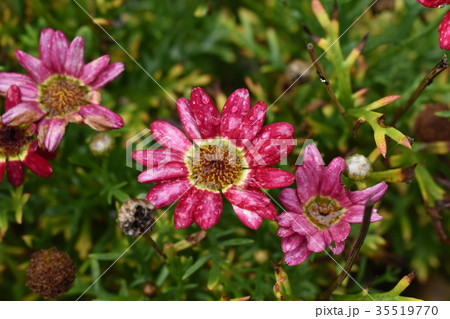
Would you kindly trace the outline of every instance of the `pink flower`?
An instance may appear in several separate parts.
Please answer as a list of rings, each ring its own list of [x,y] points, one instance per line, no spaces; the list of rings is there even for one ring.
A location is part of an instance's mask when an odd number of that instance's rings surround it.
[[[325,250],[327,246],[336,254],[340,254],[344,250],[345,240],[351,231],[350,223],[361,223],[363,216],[366,201],[370,198],[375,202],[381,199],[387,189],[387,184],[383,182],[362,191],[347,191],[341,181],[341,175],[346,166],[345,160],[340,157],[334,158],[326,168],[318,149],[313,145],[308,145],[305,150],[303,164],[298,167],[296,173],[297,189],[288,188],[281,190],[280,199],[287,211],[281,214],[278,220],[279,228],[277,233],[282,239],[282,247],[285,262],[291,266],[300,264],[308,258],[312,252],[319,252]],[[374,208],[371,218],[371,223],[383,219]],[[330,245],[334,240],[335,246]]]
[[[450,50],[450,10],[444,17],[441,23],[438,32],[439,30],[440,38],[440,47],[443,49]],[[417,0],[418,2],[427,7],[431,8],[442,7],[446,5],[450,4],[450,0]]]
[[[23,164],[39,176],[49,178],[52,174],[52,169],[49,163],[43,157],[39,155],[40,151],[35,140],[31,140],[36,126],[33,124],[27,127],[11,127],[0,124],[0,183],[6,169],[8,179],[11,184],[16,187],[22,184],[24,180],[24,175]],[[16,86],[11,86],[7,92],[5,106],[6,111],[13,109],[22,102],[20,89]]]
[[[204,230],[213,226],[219,221],[223,208],[222,195],[230,202],[239,219],[249,228],[256,229],[261,225],[263,218],[274,220],[278,217],[276,209],[260,188],[276,188],[288,186],[293,182],[294,176],[290,173],[280,169],[268,167],[281,161],[291,150],[294,144],[292,124],[279,122],[263,126],[267,105],[260,101],[251,108],[249,92],[245,89],[238,89],[228,98],[220,114],[215,104],[202,88],[193,88],[190,99],[182,98],[178,99],[177,106],[182,125],[188,137],[181,131],[167,122],[157,121],[151,124],[152,135],[164,149],[135,151],[133,157],[136,161],[151,168],[140,174],[138,180],[143,183],[156,183],[145,199],[158,208],[166,206],[180,199],[175,209],[174,222],[177,229],[188,227],[195,222]]]
[[[86,124],[98,131],[121,128],[123,124],[123,119],[115,113],[99,104],[101,99],[99,90],[119,75],[124,69],[123,63],[117,62],[109,65],[109,56],[105,55],[87,64],[84,64],[84,39],[78,36],[69,44],[65,36],[61,31],[55,31],[48,28],[41,31],[40,42],[40,60],[20,50],[16,50],[16,55],[19,62],[30,74],[0,73],[0,93],[4,93],[12,84],[21,87],[23,102],[3,115],[2,124],[12,126],[16,126],[38,122],[38,143],[52,153],[57,148],[65,132],[66,125],[70,122]]]

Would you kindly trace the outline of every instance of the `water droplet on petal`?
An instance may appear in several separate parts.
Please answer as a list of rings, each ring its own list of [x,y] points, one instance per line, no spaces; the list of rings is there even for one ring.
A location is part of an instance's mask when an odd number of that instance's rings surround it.
[[[238,110],[239,109],[235,106],[233,107],[232,107],[231,111],[232,113],[236,113]]]

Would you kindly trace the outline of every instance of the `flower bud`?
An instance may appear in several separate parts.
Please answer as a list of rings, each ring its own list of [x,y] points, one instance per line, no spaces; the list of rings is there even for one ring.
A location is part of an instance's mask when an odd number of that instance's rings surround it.
[[[27,281],[26,285],[35,293],[40,295],[47,299],[53,299],[67,291],[71,288],[75,279],[76,269],[75,263],[71,259],[67,253],[59,251],[54,247],[47,250],[40,250],[34,253],[31,258],[30,264],[27,270]]]
[[[118,223],[121,230],[127,235],[134,237],[141,234],[145,233],[147,230],[151,232],[151,228],[155,221],[152,213],[154,206],[149,202],[144,200],[136,199],[130,199],[123,203],[118,213]]]
[[[91,152],[94,156],[107,156],[111,151],[114,147],[115,143],[115,140],[109,134],[103,133],[98,133],[94,135],[89,143],[89,148]]]
[[[309,81],[310,79],[310,65],[302,60],[296,59],[289,63],[285,72],[285,76],[287,81],[290,86],[294,83],[303,84]]]
[[[346,171],[349,178],[353,180],[362,180],[366,178],[370,173],[372,169],[371,164],[368,159],[364,156],[362,155],[356,154],[346,159]]]

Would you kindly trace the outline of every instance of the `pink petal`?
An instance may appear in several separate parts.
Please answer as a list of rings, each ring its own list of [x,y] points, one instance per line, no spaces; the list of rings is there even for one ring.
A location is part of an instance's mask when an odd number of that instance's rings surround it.
[[[340,254],[341,254],[345,247],[345,239],[344,241],[338,242],[335,243],[335,247],[334,248],[331,244],[329,245],[328,246],[335,255]]]
[[[183,196],[188,189],[192,186],[187,179],[180,179],[178,180],[170,180],[165,182],[161,182],[155,185],[146,196],[146,200],[150,202],[154,205],[156,209],[172,204]]]
[[[186,165],[183,163],[172,162],[158,167],[154,167],[146,170],[138,176],[138,181],[141,183],[151,183],[160,181],[165,180],[179,178],[188,176],[188,171]]]
[[[345,240],[348,236],[351,230],[350,224],[347,222],[341,220],[335,224],[331,225],[328,229],[331,235],[333,241],[338,242]]]
[[[304,243],[300,245],[294,250],[289,252],[284,255],[284,259],[287,265],[292,266],[298,265],[299,264],[303,262],[310,256],[312,252],[308,249],[307,244],[305,241]]]
[[[180,200],[176,206],[174,213],[174,222],[176,229],[179,229],[189,227],[194,221],[194,212],[198,204],[202,199],[203,193],[199,190],[194,187],[192,187],[182,196]]]
[[[288,211],[294,212],[298,214],[302,214],[303,212],[302,206],[303,207],[298,198],[297,191],[298,190],[291,188],[286,188],[281,191],[279,198],[281,202],[287,210]]]
[[[69,45],[66,37],[61,31],[57,30],[54,34],[52,45],[52,49],[51,53],[52,53],[51,59],[53,64],[54,70],[59,74],[64,74],[64,66]]]
[[[236,129],[240,126],[250,107],[250,97],[249,93],[247,89],[238,89],[231,94],[228,98],[226,102],[222,111],[221,116],[220,133],[222,137],[231,137]]]
[[[83,83],[87,85],[96,80],[99,74],[104,71],[108,64],[110,59],[108,55],[104,55],[94,60],[83,66],[80,79],[84,82]]]
[[[292,229],[279,226],[278,230],[277,231],[277,236],[282,237],[286,237],[290,236],[295,233]]]
[[[0,161],[0,182],[1,182],[3,177],[6,165],[6,162],[3,160],[5,159],[1,160]]]
[[[267,109],[266,103],[259,101],[251,108],[247,114],[239,127],[232,133],[231,139],[236,140],[236,145],[240,147],[244,146],[243,139],[249,142],[253,141],[256,136],[261,130],[262,126],[264,122]]]
[[[34,99],[38,97],[38,88],[36,83],[34,79],[32,79],[29,75],[16,73],[0,72],[0,93],[4,93],[13,85],[20,87],[21,93],[23,98]]]
[[[33,152],[29,151],[23,161],[24,164],[33,172],[37,175],[45,178],[49,178],[52,174],[52,168],[51,166],[45,159]]]
[[[294,219],[292,222],[291,226],[292,228],[295,232],[305,236],[311,236],[319,232],[318,228],[310,222],[308,218],[304,215],[294,214],[291,213],[290,216]]]
[[[250,174],[251,174],[250,186],[257,188],[263,188],[267,189],[278,188],[286,187],[292,184],[294,180],[294,176],[292,173],[285,171],[281,169],[273,168],[260,168],[258,169],[252,169]]]
[[[256,212],[240,208],[240,207],[233,205],[232,206],[236,214],[243,224],[248,227],[252,229],[257,229],[261,226],[263,218],[258,214]]]
[[[357,204],[365,204],[370,197],[372,202],[376,202],[380,200],[384,195],[387,191],[388,185],[384,181],[382,182],[377,184],[371,187],[365,189],[361,191],[358,191],[348,192],[348,197],[352,203]]]
[[[321,181],[320,190],[320,194],[324,196],[328,196],[332,198],[336,198],[340,195],[347,193],[341,179],[342,173],[346,166],[345,160],[340,157],[335,157],[326,168],[323,174]]]
[[[320,177],[314,167],[307,164],[299,165],[296,171],[297,194],[301,204],[306,204],[310,199],[319,195]]]
[[[427,7],[431,8],[435,8],[442,5],[450,4],[450,1],[446,0],[417,0],[418,2]]]
[[[6,94],[5,103],[5,112],[9,110],[13,107],[21,103],[22,99],[21,98],[21,92],[19,87],[15,85],[13,85],[7,90]]]
[[[123,63],[119,62],[114,62],[116,63],[111,64],[101,73],[98,76],[94,82],[89,85],[95,90],[97,90],[102,88],[106,85],[112,81],[117,77],[124,71],[124,67]]]
[[[53,71],[53,66],[51,56],[52,45],[54,34],[54,30],[50,28],[45,28],[47,29],[43,29],[40,35],[39,50],[40,59],[44,65],[48,70]]]
[[[222,213],[223,204],[221,194],[205,190],[200,190],[203,192],[202,199],[198,204],[194,212],[194,217],[197,224],[203,229],[208,229],[216,225],[220,218]]]
[[[65,133],[65,129],[67,124],[66,119],[54,117],[56,118],[53,118],[49,121],[48,130],[46,133],[45,140],[44,139],[45,148],[50,152],[54,152],[60,143]]]
[[[1,121],[2,119],[2,124],[6,125],[17,126],[24,124],[29,124],[35,122],[39,120],[45,116],[45,112],[40,108],[38,102],[23,102],[18,104],[11,108],[2,116]]]
[[[440,46],[441,48],[446,50],[450,50],[450,11],[448,11],[446,15],[444,17],[439,27],[440,39]]]
[[[71,43],[68,49],[67,54],[65,59],[64,68],[66,74],[75,77],[79,77],[81,72],[84,65],[84,38],[78,35]]]
[[[308,164],[314,167],[315,166],[322,166],[322,168],[325,164],[320,153],[318,149],[314,144],[310,144],[305,147],[305,151],[303,157],[303,162],[304,164]]]
[[[132,154],[133,159],[140,164],[149,167],[165,165],[166,163],[173,162],[184,162],[184,155],[170,148],[166,149],[162,149],[144,150],[134,151]]]
[[[282,250],[285,253],[292,251],[297,248],[305,241],[305,237],[301,235],[297,234],[294,234],[288,237],[282,238],[281,244]]]
[[[307,236],[308,244],[308,249],[314,252],[319,252],[323,251],[330,242],[326,242],[324,236],[322,232],[318,232],[314,234],[308,237]]]
[[[198,125],[201,135],[205,138],[213,138],[219,135],[220,116],[215,104],[205,91],[201,88],[194,88],[191,92],[190,98],[192,111]]]
[[[362,223],[364,212],[365,205],[354,205],[350,207],[349,207],[345,213],[341,218],[342,221],[345,221],[351,223]],[[371,218],[370,222],[375,222],[380,220],[384,217],[380,216],[377,212],[377,209],[373,209],[372,212]]]
[[[24,179],[24,173],[22,163],[19,161],[7,161],[6,166],[7,176],[9,181],[12,186],[17,187],[21,185],[23,183]]]
[[[15,51],[18,62],[28,71],[33,79],[40,83],[44,82],[51,74],[49,70],[45,67],[41,60],[38,59],[20,50]]]
[[[179,98],[176,104],[178,113],[180,117],[183,128],[187,134],[191,139],[201,139],[202,137],[197,123],[194,117],[194,115],[191,109],[190,102],[185,98]]]
[[[257,214],[266,219],[271,220],[276,220],[278,216],[277,213],[277,212],[274,206],[270,201],[265,207],[260,209],[256,211]]]
[[[183,133],[183,132],[174,126],[166,122],[162,121],[155,121],[150,126],[152,133],[153,138],[162,146],[168,148],[172,148],[181,152],[186,152],[192,145],[192,144]]]
[[[235,186],[234,186],[225,191],[224,195],[232,204],[241,208],[253,211],[257,211],[263,209],[268,205],[271,205],[269,198],[263,193],[259,190],[254,188],[241,189]]]
[[[118,129],[123,127],[124,123],[122,117],[110,110],[102,106],[94,104],[83,106],[80,107],[79,113],[83,119],[83,123],[84,123],[92,128],[97,131],[103,131],[113,129]]]

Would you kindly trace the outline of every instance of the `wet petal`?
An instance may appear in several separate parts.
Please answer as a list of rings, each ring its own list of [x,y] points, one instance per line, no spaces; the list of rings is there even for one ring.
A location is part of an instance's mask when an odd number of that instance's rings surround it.
[[[81,106],[78,113],[80,114],[83,119],[83,123],[84,123],[92,128],[97,131],[102,131],[122,128],[124,124],[122,117],[117,114],[109,109],[99,105],[93,104]]]
[[[203,138],[213,138],[219,136],[220,115],[217,108],[215,104],[209,96],[203,89],[199,88],[195,88],[191,91],[190,102],[191,108],[201,134]]]
[[[221,114],[220,134],[224,137],[229,137],[233,136],[234,131],[240,126],[250,107],[250,97],[249,93],[247,89],[238,89],[231,94],[228,98],[225,104]]]
[[[279,226],[278,230],[277,231],[277,236],[282,237],[286,237],[290,236],[295,233],[292,229]]]
[[[5,93],[13,84],[19,87],[21,91],[22,97],[26,99],[34,99],[38,97],[38,88],[36,83],[34,79],[32,79],[29,75],[16,73],[0,72],[0,93]]]
[[[178,180],[172,180],[164,182],[161,182],[155,185],[146,196],[146,200],[152,203],[155,207],[155,209],[163,207],[171,204],[180,199],[191,186],[192,186],[187,179],[182,179]]]
[[[342,173],[346,166],[345,160],[340,157],[335,157],[326,168],[321,179],[320,192],[321,195],[326,196],[337,199],[339,197],[341,206],[345,206],[351,203],[346,197],[346,191],[341,179]]]
[[[450,1],[446,0],[416,0],[420,3],[425,6],[430,8],[434,8],[438,7],[442,5],[450,4]]]
[[[305,241],[305,237],[301,235],[297,234],[294,234],[288,237],[282,238],[281,244],[282,250],[285,253],[289,252],[297,248]]]
[[[444,17],[439,27],[440,41],[440,46],[441,48],[446,50],[450,50],[450,10]]]
[[[176,228],[179,229],[189,227],[194,221],[194,212],[198,204],[202,199],[203,193],[199,190],[193,187],[187,191],[181,198],[176,207],[174,213],[174,223]]]
[[[335,247],[334,248],[331,244],[329,245],[328,246],[335,255],[340,254],[341,254],[345,247],[345,239],[344,241],[338,242],[335,243]]]
[[[84,38],[78,35],[72,42],[69,47],[66,56],[64,65],[64,69],[66,74],[77,78],[80,76],[82,69],[84,65]]]
[[[342,221],[345,221],[351,223],[362,223],[364,212],[365,206],[363,205],[354,205],[352,206],[347,208],[347,210],[343,216],[341,218]],[[372,211],[371,220],[369,221],[374,222],[381,220],[384,217],[380,216],[377,212],[377,209],[374,208]]]
[[[138,176],[138,181],[141,183],[151,183],[171,179],[179,178],[188,176],[188,171],[186,165],[183,163],[172,162],[161,166],[151,168],[146,170]]]
[[[240,147],[244,146],[243,140],[251,143],[261,130],[264,122],[267,109],[266,103],[259,101],[252,107],[246,115],[241,124],[233,133],[231,136],[231,139],[236,141],[236,145]]]
[[[250,173],[251,179],[249,185],[256,188],[263,188],[267,189],[278,188],[286,187],[292,184],[294,180],[294,176],[292,173],[285,171],[281,169],[273,168],[260,168],[258,169],[252,169]]]
[[[42,62],[48,70],[53,71],[53,66],[51,56],[51,50],[54,34],[54,30],[50,28],[46,28],[44,29],[43,29],[40,35],[39,48],[39,52],[40,58]]]
[[[201,139],[202,137],[199,129],[198,124],[195,119],[190,105],[190,101],[185,98],[179,98],[176,103],[178,112],[183,128],[187,134],[191,139]]]
[[[65,119],[55,117],[50,120],[48,124],[48,130],[46,133],[44,142],[45,146],[46,149],[50,152],[54,152],[57,148],[61,141],[65,133],[65,130],[67,123]]]
[[[224,195],[233,205],[249,210],[253,211],[257,211],[261,209],[264,209],[267,205],[271,205],[269,198],[262,192],[258,189],[252,188],[241,189],[237,187],[232,187],[225,191]]]
[[[252,229],[257,229],[261,226],[263,218],[258,214],[256,212],[240,208],[240,207],[233,205],[232,206],[236,214],[243,224],[248,227]]]
[[[312,251],[309,250],[306,242],[303,242],[302,244],[298,246],[295,250],[289,252],[284,255],[284,259],[287,265],[292,266],[298,265],[299,264],[303,262],[311,255]]]
[[[331,235],[333,241],[338,242],[345,240],[348,236],[351,230],[350,224],[348,222],[344,221],[341,220],[335,224],[331,225],[328,229]]]
[[[24,124],[29,124],[37,121],[46,115],[39,106],[39,102],[22,102],[9,109],[1,118],[3,125],[18,126]]]
[[[303,163],[311,165],[313,167],[317,166],[322,167],[321,170],[322,170],[325,164],[320,153],[318,149],[314,144],[310,144],[305,147],[305,151],[303,157]]]
[[[69,46],[69,44],[66,37],[61,31],[57,30],[54,34],[52,45],[52,54],[51,58],[53,65],[55,71],[60,74],[64,74],[64,64]]]
[[[314,252],[319,252],[323,251],[330,242],[327,243],[321,231],[314,234],[308,237],[307,236],[308,244],[308,249]]]
[[[24,158],[23,162],[31,171],[37,175],[45,178],[49,178],[52,174],[52,168],[50,164],[43,158],[35,153],[29,151],[25,158]]]
[[[119,62],[115,62],[106,67],[104,71],[98,75],[95,81],[90,84],[91,87],[95,90],[101,89],[102,88],[106,85],[112,81],[117,77],[124,71],[124,67],[123,63]]]
[[[13,85],[7,90],[5,100],[5,112],[9,110],[13,107],[21,103],[22,101],[21,96],[21,92],[19,87],[15,85]]]
[[[183,132],[174,126],[166,122],[162,121],[157,121],[152,123],[150,127],[151,129],[153,138],[162,146],[168,148],[172,148],[181,152],[186,152],[192,145]]]
[[[1,159],[0,157],[0,183],[1,183],[4,173],[6,167],[6,163],[5,160],[7,159]]]
[[[31,77],[37,81],[37,82],[41,83],[51,75],[50,71],[45,67],[41,60],[38,59],[20,50],[15,51],[18,62],[30,73]]]
[[[21,185],[23,183],[24,179],[24,172],[22,163],[19,161],[7,161],[6,166],[7,176],[9,181],[12,186],[17,187]]]
[[[199,190],[203,193],[202,196],[202,200],[198,204],[194,212],[194,217],[197,224],[203,229],[208,229],[216,225],[220,218],[222,213],[223,204],[221,194],[205,190]]]
[[[288,211],[294,212],[298,214],[302,214],[303,212],[302,206],[298,198],[297,191],[296,189],[290,188],[286,188],[281,191],[279,198],[281,202],[287,210]]]
[[[96,80],[99,74],[104,71],[108,64],[110,59],[108,55],[104,55],[87,64],[82,68],[81,77],[80,77],[84,84],[88,85],[89,84],[95,80]]]
[[[372,202],[376,202],[382,198],[387,190],[388,186],[384,181],[382,182],[377,184],[373,186],[360,191],[358,191],[348,192],[348,196],[351,201],[355,204],[365,204],[370,197]]]
[[[307,164],[299,165],[296,171],[297,194],[300,201],[302,205],[307,203],[310,198],[316,197],[319,193],[319,188],[321,179],[314,167]]]
[[[132,154],[133,159],[140,164],[149,167],[165,165],[166,163],[175,162],[184,162],[184,155],[181,153],[170,148],[166,149],[160,149],[144,150],[134,151]]]

